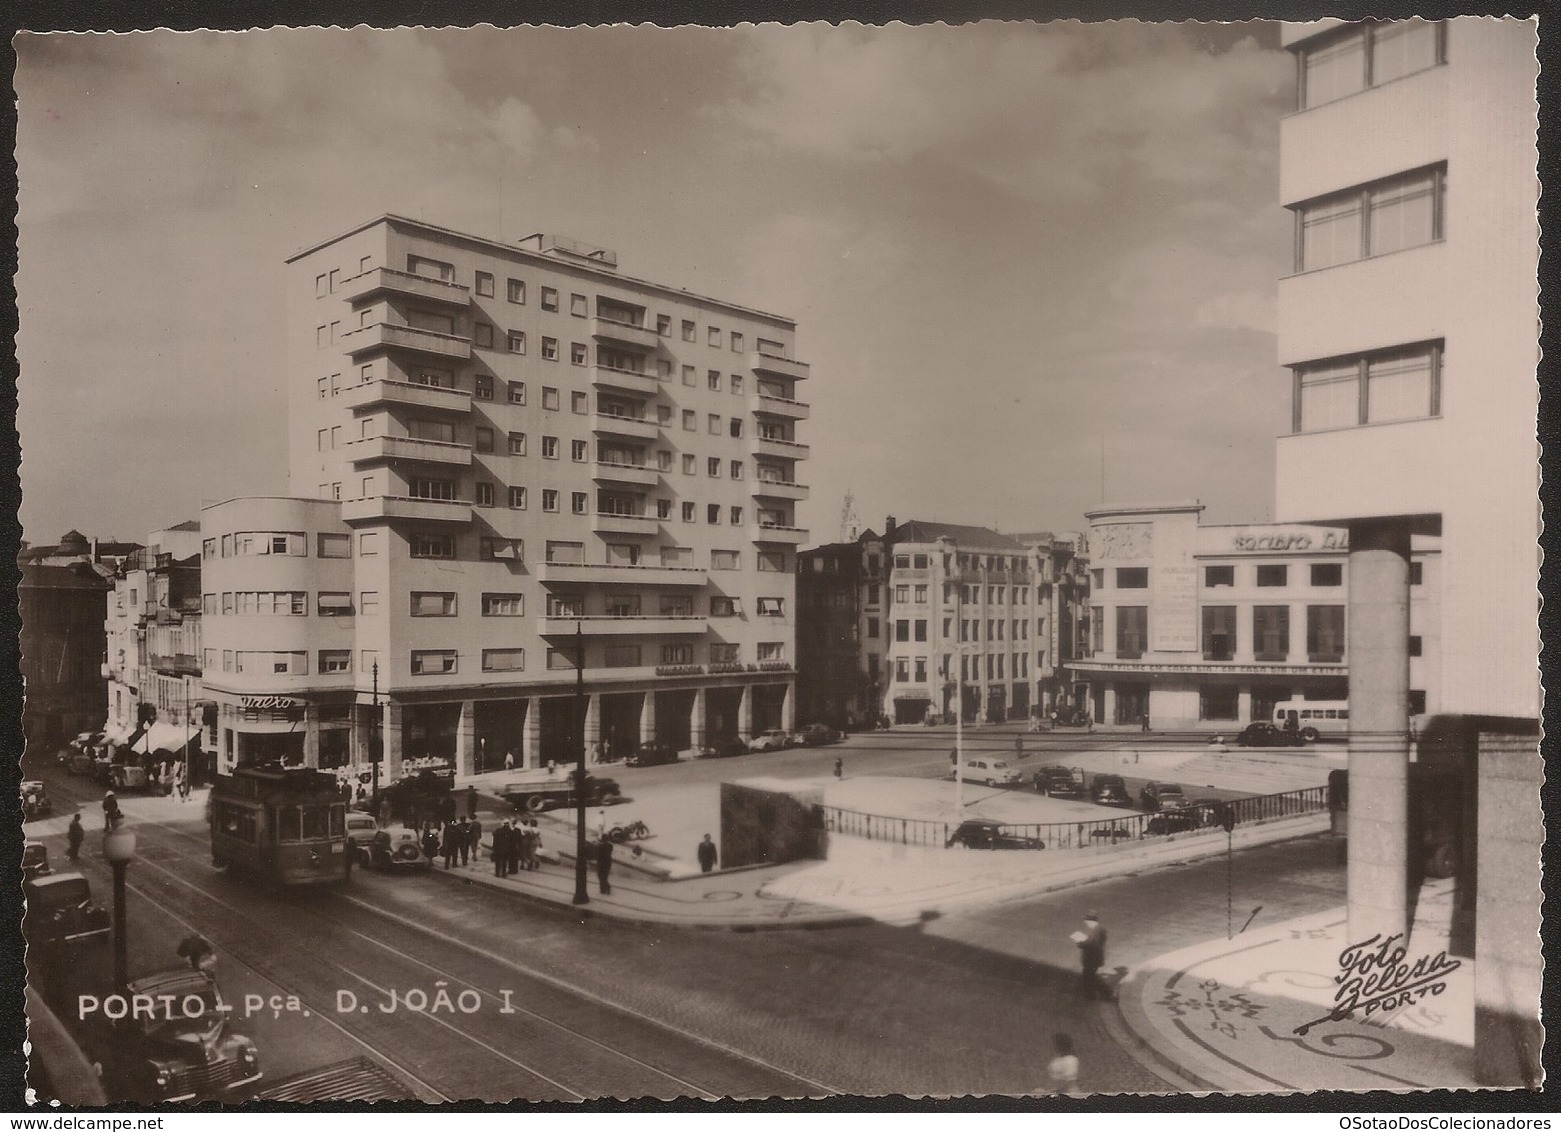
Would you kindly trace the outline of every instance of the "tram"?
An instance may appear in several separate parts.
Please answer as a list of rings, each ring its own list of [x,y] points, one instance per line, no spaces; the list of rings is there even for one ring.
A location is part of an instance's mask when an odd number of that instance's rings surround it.
[[[210,821],[213,864],[258,876],[270,884],[285,886],[344,882],[349,878],[352,861],[345,828],[346,802],[333,773],[269,764],[236,768],[231,775],[217,775],[211,791]]]

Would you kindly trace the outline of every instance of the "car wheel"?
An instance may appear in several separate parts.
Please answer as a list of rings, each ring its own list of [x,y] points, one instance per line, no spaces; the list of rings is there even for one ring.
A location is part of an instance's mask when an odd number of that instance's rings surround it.
[[[599,795],[598,804],[605,806],[618,804],[621,799],[621,795],[616,791],[604,791]]]
[[[1312,743],[1318,741],[1320,735],[1315,727],[1307,727],[1300,730],[1300,735],[1304,742]]]
[[[532,813],[536,813],[543,810],[545,803],[543,796],[538,794],[533,794],[525,798],[523,804],[525,809]]]

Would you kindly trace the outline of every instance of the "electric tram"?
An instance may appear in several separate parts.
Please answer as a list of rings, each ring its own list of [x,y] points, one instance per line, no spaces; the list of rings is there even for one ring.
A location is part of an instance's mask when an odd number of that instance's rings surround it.
[[[352,855],[348,850],[345,818],[347,805],[333,773],[271,764],[236,768],[231,774],[217,776],[212,788],[210,814],[213,865],[255,875],[270,884],[285,886],[345,882],[350,874]]]

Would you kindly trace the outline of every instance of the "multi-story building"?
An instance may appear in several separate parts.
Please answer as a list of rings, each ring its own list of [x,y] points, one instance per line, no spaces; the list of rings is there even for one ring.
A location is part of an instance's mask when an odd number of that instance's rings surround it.
[[[860,541],[829,544],[801,552],[797,555],[797,718],[803,724],[823,722],[840,729],[857,728],[874,722],[880,710],[869,692],[861,647],[864,555]]]
[[[103,662],[103,622],[110,582],[108,569],[89,562],[84,538],[80,556],[67,564],[21,563],[17,598],[21,623],[19,641],[25,694],[22,723],[27,745],[50,748],[77,733],[99,728],[103,722],[106,685]],[[67,538],[64,550],[76,550],[75,544]]]
[[[1043,532],[1016,533],[1013,537],[1049,561],[1041,588],[1041,601],[1052,610],[1045,626],[1050,630],[1046,646],[1053,661],[1052,674],[1039,681],[1036,702],[1044,712],[1081,706],[1089,701],[1088,674],[1073,663],[1090,657],[1090,579],[1086,542],[1083,534]]]
[[[386,760],[430,756],[455,759],[462,771],[573,758],[578,727],[573,696],[577,650],[583,650],[588,700],[583,726],[588,747],[619,755],[650,739],[688,748],[716,737],[794,723],[794,555],[807,534],[797,526],[798,468],[809,452],[795,431],[810,409],[795,396],[810,367],[794,358],[794,323],[777,316],[618,274],[613,252],[539,235],[511,245],[386,215],[290,258],[288,371],[291,499],[233,500],[203,512],[208,619],[206,685],[221,706],[223,757],[336,758],[337,742],[361,758],[377,691]]]
[[[1203,525],[1200,503],[1177,503],[1151,506],[1119,506],[1088,511],[1092,592],[1090,660],[1076,662],[1074,670],[1089,675],[1096,723],[1139,726],[1147,716],[1156,729],[1226,729],[1273,718],[1276,703],[1289,700],[1343,701],[1349,693],[1345,617],[1349,589],[1347,533],[1290,524]],[[1412,554],[1410,573],[1413,608],[1406,645],[1411,667],[1411,708],[1422,714],[1438,703],[1437,662],[1439,555],[1432,540],[1422,538]]]
[[[1291,370],[1292,428],[1277,444],[1276,518],[1347,530],[1350,583],[1346,614],[1350,671],[1349,939],[1407,933],[1418,886],[1413,836],[1438,798],[1411,787],[1428,769],[1443,768],[1443,820],[1455,825],[1461,854],[1454,921],[1473,919],[1472,932],[1454,931],[1453,949],[1475,960],[1476,1056],[1488,1082],[1538,1081],[1542,1034],[1537,1019],[1542,972],[1539,938],[1542,762],[1536,746],[1540,703],[1536,586],[1540,511],[1536,501],[1537,318],[1536,29],[1532,22],[1468,17],[1434,21],[1344,23],[1335,19],[1285,27],[1281,40],[1297,59],[1297,109],[1281,122],[1280,198],[1296,222],[1294,270],[1278,288],[1278,360]],[[1421,732],[1415,776],[1409,773],[1411,541],[1423,533],[1441,535],[1440,719]]]

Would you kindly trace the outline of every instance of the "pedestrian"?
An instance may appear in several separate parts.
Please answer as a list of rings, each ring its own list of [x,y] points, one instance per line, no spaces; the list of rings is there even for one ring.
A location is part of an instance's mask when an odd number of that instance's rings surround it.
[[[834,761],[834,776],[838,779],[843,778],[843,758],[837,757]]]
[[[449,869],[458,855],[460,834],[458,825],[453,821],[446,821],[441,830],[441,851],[444,861],[444,868]]]
[[[1080,950],[1081,972],[1081,993],[1091,1000],[1110,997],[1099,976],[1099,970],[1104,965],[1107,934],[1095,911],[1089,911],[1084,918],[1084,930],[1073,934],[1073,938]]]
[[[105,832],[116,829],[122,818],[114,792],[110,790],[105,793],[102,803]]]
[[[1146,733],[1150,731],[1150,720],[1149,713],[1146,711],[1141,714],[1141,731]]]
[[[506,858],[507,875],[514,875],[519,869],[523,855],[525,819],[517,819],[511,826]]]
[[[599,885],[600,894],[611,894],[611,887],[609,881],[613,858],[613,844],[609,839],[603,838],[597,842],[596,853],[596,868]]]
[[[210,942],[197,932],[180,941],[176,949],[176,954],[187,960],[192,970],[203,972],[209,977],[215,977],[216,953]]]
[[[1058,1033],[1053,1036],[1056,1055],[1048,1064],[1048,1084],[1050,1093],[1061,1095],[1072,1095],[1078,1092],[1079,1061],[1074,1052],[1074,1046],[1071,1037],[1064,1033]]]
[[[491,852],[495,876],[500,877],[507,875],[508,848],[510,832],[508,819],[496,826],[493,834]]]
[[[1023,759],[1027,757],[1025,751],[1022,736],[1016,733],[1014,741],[1015,756],[1019,759]]]
[[[424,828],[421,835],[421,841],[424,854],[431,863],[439,854],[440,845],[438,835],[430,825]]]
[[[72,816],[72,820],[67,830],[67,860],[74,863],[78,860],[80,848],[85,836],[85,832],[79,812]]]
[[[697,858],[703,873],[711,873],[718,861],[718,850],[711,835],[707,833],[697,847]]]
[[[460,864],[465,867],[469,862],[470,849],[469,845],[470,839],[470,820],[463,816],[456,826],[457,839],[456,844]]]
[[[527,820],[533,837],[532,854],[532,869],[540,869],[542,846],[542,836],[537,819],[532,818]]]
[[[504,769],[511,772],[514,768],[514,757],[513,750],[506,750],[504,761]]]
[[[471,858],[474,863],[480,860],[481,839],[483,830],[480,821],[474,816],[469,820],[468,843],[470,848]]]
[[[466,804],[467,818],[470,820],[476,818],[477,812],[477,793],[474,785],[469,784],[467,788],[466,797]]]

